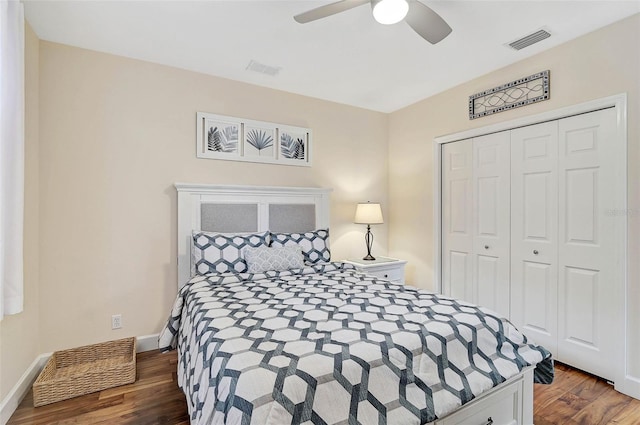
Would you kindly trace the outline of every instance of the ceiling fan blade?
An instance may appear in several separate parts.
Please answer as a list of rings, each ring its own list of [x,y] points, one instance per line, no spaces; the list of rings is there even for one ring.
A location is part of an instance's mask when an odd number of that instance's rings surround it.
[[[343,0],[337,2],[331,3],[294,16],[294,20],[300,23],[305,23],[313,21],[333,15],[371,2],[368,0]]]
[[[419,1],[415,0],[410,2],[408,12],[405,20],[413,30],[426,40],[432,44],[436,44],[449,35],[452,31],[451,27],[444,21],[444,19],[429,7]]]

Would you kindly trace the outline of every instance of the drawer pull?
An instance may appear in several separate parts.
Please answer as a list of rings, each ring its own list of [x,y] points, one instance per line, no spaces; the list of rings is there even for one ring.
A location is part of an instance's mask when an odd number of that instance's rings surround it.
[[[388,274],[385,274],[384,277],[387,278],[388,278]]]
[[[540,254],[539,253],[539,251],[537,250],[533,250],[533,254],[536,255]]]
[[[490,417],[486,420],[488,421],[484,424],[482,425],[492,425],[494,422],[492,418]]]

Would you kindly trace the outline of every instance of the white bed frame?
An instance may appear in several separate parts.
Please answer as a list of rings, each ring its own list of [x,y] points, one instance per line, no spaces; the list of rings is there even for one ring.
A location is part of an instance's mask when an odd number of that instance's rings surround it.
[[[215,185],[175,183],[178,194],[178,290],[191,278],[191,254],[192,234],[194,230],[201,230],[201,206],[208,203],[221,204],[254,204],[258,206],[256,229],[260,232],[269,230],[269,204],[315,204],[315,222],[317,228],[329,228],[330,216],[329,196],[332,189],[321,188]],[[533,368],[529,367],[507,381],[484,393],[479,397],[453,413],[432,423],[432,425],[483,425],[487,424],[500,425],[533,425]]]
[[[328,228],[330,219],[330,197],[331,189],[323,188],[294,187],[243,186],[233,185],[216,185],[175,183],[178,195],[178,254],[177,258],[178,270],[178,290],[191,278],[191,254],[192,232],[201,230],[201,206],[208,203],[221,204],[256,204],[258,208],[256,231],[261,232],[269,230],[269,206],[273,204],[310,204],[315,206],[315,220],[316,228]]]

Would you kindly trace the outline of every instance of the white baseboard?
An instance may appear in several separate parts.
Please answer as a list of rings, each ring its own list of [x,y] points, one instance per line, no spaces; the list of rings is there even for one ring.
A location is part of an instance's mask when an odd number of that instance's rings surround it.
[[[158,343],[159,334],[152,334],[150,335],[140,336],[136,338],[136,347],[138,353],[148,351],[155,350],[159,348]]]
[[[51,356],[51,352],[38,356],[23,374],[8,394],[0,403],[0,425],[6,425],[12,415],[15,411],[22,400],[31,388],[35,380]],[[137,337],[136,340],[137,352],[151,351],[158,348],[158,338],[159,334],[153,334]]]
[[[39,355],[23,374],[16,384],[0,404],[0,424],[5,425],[9,420],[11,416],[15,411],[20,403],[31,387],[38,375],[45,365],[52,353],[50,353]]]

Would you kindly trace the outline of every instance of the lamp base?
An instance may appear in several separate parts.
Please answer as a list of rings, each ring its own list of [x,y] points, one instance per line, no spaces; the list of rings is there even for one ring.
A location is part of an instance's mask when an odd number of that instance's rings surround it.
[[[367,225],[367,231],[365,235],[365,239],[367,248],[367,255],[362,259],[366,261],[372,261],[376,259],[371,255],[371,251],[373,239],[373,234],[372,234],[370,229],[371,229],[370,225]]]

